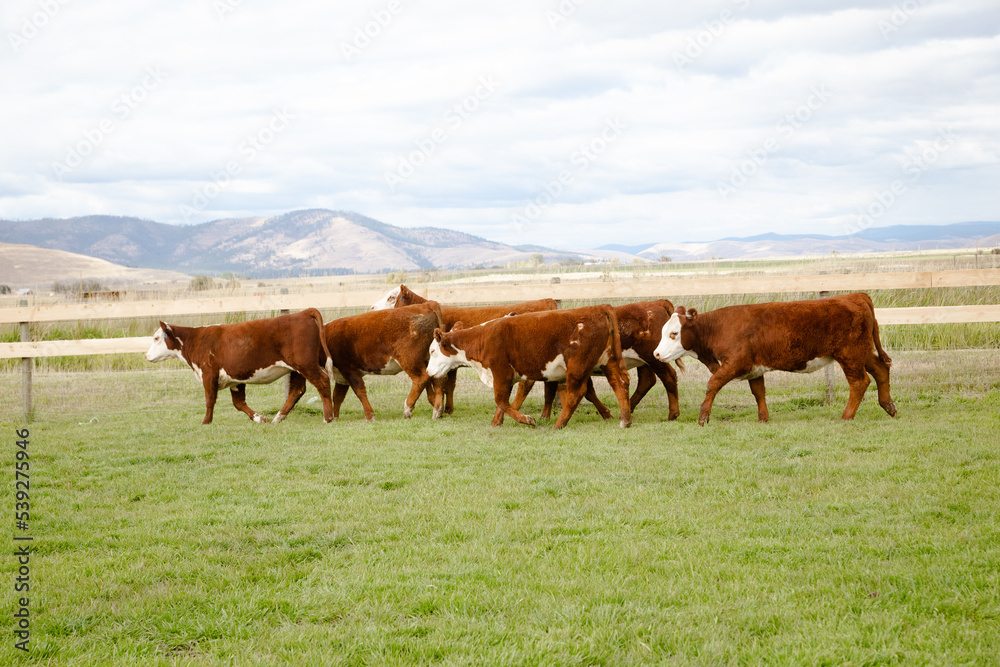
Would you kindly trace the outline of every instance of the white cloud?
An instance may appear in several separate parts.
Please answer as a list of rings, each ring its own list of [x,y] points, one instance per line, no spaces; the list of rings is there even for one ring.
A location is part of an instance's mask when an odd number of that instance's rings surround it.
[[[520,0],[491,7],[447,1],[372,0],[361,3],[298,2],[277,6],[243,0],[194,0],[138,6],[64,0],[42,26],[30,29],[41,5],[37,0],[14,0],[0,8],[0,29],[7,38],[0,60],[6,155],[0,166],[0,217],[24,218],[109,213],[182,223],[182,208],[215,184],[234,160],[240,169],[193,216],[197,220],[276,213],[314,206],[353,210],[399,225],[443,225],[506,242],[590,246],[808,230],[835,234],[941,130],[951,128],[956,140],[877,223],[941,223],[996,218],[996,198],[982,189],[999,175],[1000,17],[986,0],[826,3],[724,0],[712,4]],[[529,224],[517,226],[510,221],[568,168],[574,176]],[[613,118],[628,127],[582,170],[573,161]],[[295,118],[249,158],[244,148],[282,108]],[[718,189],[752,156],[766,155],[732,196],[721,197]],[[457,117],[455,107],[473,97],[484,76],[497,81],[496,90]],[[421,162],[394,190],[385,180],[405,159]],[[53,167],[89,144],[89,153],[67,174]],[[162,82],[134,97],[151,67],[164,73]],[[830,92],[820,105],[808,106],[816,89]],[[110,131],[95,134],[110,119]]]

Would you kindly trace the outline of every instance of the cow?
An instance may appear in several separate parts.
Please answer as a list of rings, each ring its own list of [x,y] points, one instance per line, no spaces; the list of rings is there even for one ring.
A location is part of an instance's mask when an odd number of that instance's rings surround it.
[[[559,308],[559,303],[556,299],[547,298],[538,300],[512,304],[465,307],[442,305],[441,309],[445,325],[443,329],[449,332],[458,321],[467,327],[484,323],[491,320],[510,315],[532,312],[555,310]],[[383,298],[372,306],[370,310],[378,310],[398,308],[428,301],[402,284],[387,293]],[[454,410],[454,390],[457,380],[457,369],[448,374],[443,387],[445,403],[444,414],[452,414]]]
[[[497,408],[492,424],[499,427],[505,414],[523,424],[535,426],[535,420],[512,406],[509,400],[513,383],[521,378],[537,381],[566,382],[562,395],[562,410],[553,428],[564,428],[586,392],[592,369],[604,366],[606,376],[618,399],[621,428],[631,425],[628,391],[629,378],[622,356],[617,319],[612,306],[602,305],[574,309],[518,314],[467,328],[458,324],[450,331],[435,330],[427,370],[433,377],[443,377],[458,366],[471,366],[478,372],[482,381],[493,388]]]
[[[441,383],[432,380],[426,368],[434,331],[444,326],[440,305],[432,300],[423,303],[391,310],[372,311],[332,320],[325,325],[325,338],[332,359],[334,387],[333,394],[333,416],[338,419],[340,408],[349,386],[360,399],[367,421],[374,421],[374,412],[369,402],[363,376],[367,374],[392,375],[405,372],[413,383],[404,405],[404,418],[411,418],[415,401],[426,388],[433,410],[433,418],[439,418],[442,413]]]
[[[662,383],[668,396],[668,420],[677,420],[679,413],[677,374],[671,366],[655,358],[654,351],[660,340],[662,328],[673,313],[675,307],[668,299],[634,303],[614,307],[618,323],[623,357],[627,370],[638,368],[638,383],[630,401],[630,410],[634,411],[642,399],[655,384],[658,378]],[[550,416],[555,393],[555,384],[546,383],[544,406],[540,416],[546,419]],[[520,385],[512,405],[518,410],[533,385],[530,381]],[[589,387],[587,397],[595,406],[602,417],[609,418],[611,413],[600,401]],[[593,374],[603,374],[602,369],[596,368]],[[675,360],[679,367],[683,368],[681,360]]]
[[[157,362],[172,358],[182,359],[192,368],[204,386],[207,410],[202,424],[211,424],[218,390],[230,388],[234,406],[255,422],[266,423],[269,419],[249,408],[245,398],[245,384],[268,384],[281,377],[291,374],[286,402],[274,419],[275,424],[282,421],[305,391],[307,380],[316,387],[323,401],[324,422],[333,420],[330,379],[330,356],[324,335],[322,318],[318,310],[310,308],[297,313],[239,323],[196,327],[172,325],[161,321],[145,357],[147,361]]]
[[[850,387],[850,395],[841,419],[853,419],[870,382],[868,373],[876,379],[879,405],[892,417],[898,413],[890,395],[889,371],[891,360],[882,347],[871,298],[864,292],[814,300],[731,306],[700,314],[696,310],[679,306],[663,328],[660,343],[653,352],[658,360],[668,362],[686,355],[702,361],[712,372],[697,423],[702,426],[708,421],[715,396],[729,381],[747,379],[757,403],[759,421],[768,422],[769,415],[765,400],[764,374],[769,371],[813,372],[835,361],[841,365]]]

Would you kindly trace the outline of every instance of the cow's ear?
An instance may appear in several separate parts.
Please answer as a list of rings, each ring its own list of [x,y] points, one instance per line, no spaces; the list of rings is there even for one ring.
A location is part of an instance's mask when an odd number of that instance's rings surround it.
[[[451,331],[455,331],[463,329],[464,327],[463,323],[460,321],[457,322],[456,321],[452,327],[451,326]]]
[[[693,323],[698,314],[697,310],[693,308],[688,309],[686,316],[688,323]]]
[[[440,346],[443,336],[443,331],[439,328],[435,328],[434,333],[434,339]]]
[[[675,308],[674,313],[678,315],[679,318],[684,318],[686,315],[686,310],[684,306],[680,305]]]
[[[164,331],[165,334],[172,336],[173,332],[169,324],[160,321],[159,324],[160,328]]]

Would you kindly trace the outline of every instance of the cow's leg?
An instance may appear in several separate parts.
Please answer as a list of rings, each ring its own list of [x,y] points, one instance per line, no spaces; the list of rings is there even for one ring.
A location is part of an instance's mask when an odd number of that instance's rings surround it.
[[[620,361],[613,361],[606,365],[604,369],[604,373],[616,395],[619,404],[620,416],[620,427],[625,428],[629,427],[632,421],[631,416],[631,407],[629,397],[629,376],[624,364]]]
[[[498,426],[502,424],[504,415],[509,415],[520,423],[532,426],[536,425],[535,420],[531,417],[522,413],[517,409],[512,406],[509,400],[513,384],[513,378],[508,374],[498,373],[494,370],[493,374],[495,401],[497,406],[497,410],[492,421],[492,426]]]
[[[639,403],[656,383],[657,378],[655,373],[651,367],[647,365],[637,367],[638,378],[636,388],[630,399],[630,408],[634,411]]]
[[[670,364],[663,364],[663,371],[658,375],[663,384],[668,397],[668,420],[676,420],[679,416],[679,395],[677,377],[677,373]]]
[[[877,387],[879,404],[890,416],[895,417],[898,412],[890,394],[889,367],[878,357],[873,353],[866,364],[866,371],[874,377]]]
[[[544,419],[548,419],[551,418],[551,414],[555,399],[559,389],[559,383],[555,381],[548,381],[543,384],[544,392],[544,405],[540,417]]]
[[[417,389],[417,399],[421,392],[425,389],[430,403],[433,409],[432,418],[437,419],[441,418],[444,406],[443,387],[447,380],[434,378],[429,375],[424,370],[421,372],[408,373],[415,387],[419,384],[420,389]]]
[[[514,399],[511,404],[515,409],[519,410],[523,403],[526,399],[534,385],[536,381],[530,380],[524,380],[518,383],[518,389]]]
[[[707,386],[706,396],[703,402],[699,413],[698,424],[702,426],[709,421],[711,409],[715,398],[719,391],[735,377],[741,373],[732,368],[724,366],[719,366],[714,372],[708,381]]]
[[[314,368],[304,368],[292,373],[293,382],[296,375],[300,375],[317,389],[322,401],[324,417],[324,422],[328,423],[333,420],[333,409],[331,397],[331,382],[329,376],[322,367],[318,366]],[[299,394],[291,404],[287,402],[275,418],[275,422],[281,421],[290,411],[303,394]],[[288,400],[292,399],[290,383]],[[302,385],[302,393],[304,393],[306,388],[303,380]]]
[[[339,417],[340,408],[351,385],[335,383],[333,386],[332,396],[333,410],[333,419],[338,419]]]
[[[276,415],[273,422],[278,423],[284,420],[304,394],[306,390],[306,379],[302,374],[293,371],[289,376],[288,385],[288,390],[285,403]]]
[[[213,420],[214,408],[217,399],[218,387],[218,373],[217,369],[206,368],[202,370],[203,385],[205,393],[206,403],[206,413],[202,423],[204,425],[210,424]]]
[[[414,406],[421,393],[423,393],[425,388],[435,396],[431,402],[434,407],[433,418],[438,418],[442,415],[443,403],[442,391],[440,384],[434,382],[432,377],[424,371],[420,373],[408,374],[412,382],[411,389],[404,403],[404,418],[409,419],[412,415]]]
[[[355,373],[345,374],[342,372],[349,383],[351,388],[359,399],[363,408],[366,420],[370,422],[375,418],[374,412],[368,399],[366,387],[363,378],[363,374],[354,372]]]
[[[769,419],[768,409],[766,405],[765,394],[765,385],[763,375],[762,376],[749,380],[750,389],[756,401],[758,409],[758,422],[767,422]]]
[[[848,402],[842,415],[842,420],[850,420],[854,418],[870,382],[868,375],[865,370],[864,366],[858,364],[837,360],[841,365],[850,388]]]
[[[236,409],[244,413],[253,421],[259,423],[266,423],[269,421],[267,417],[257,413],[249,407],[246,401],[245,384],[239,384],[230,388],[231,395],[233,403]]]
[[[491,422],[491,426],[499,426],[503,424],[505,414],[503,409],[498,406],[495,411],[493,419]]]
[[[457,377],[458,369],[454,369],[449,372],[443,385],[444,401],[444,414],[453,414],[454,410],[453,400],[454,392],[457,382]]]
[[[603,403],[599,398],[594,387],[593,382],[591,377],[588,377],[586,387],[585,398],[594,405],[600,415],[604,419],[609,419],[611,416],[611,412]]]
[[[564,427],[572,415],[587,392],[587,385],[590,379],[589,373],[583,376],[579,376],[567,375],[566,381],[560,397],[562,405],[560,414],[553,427],[555,429],[560,429]]]

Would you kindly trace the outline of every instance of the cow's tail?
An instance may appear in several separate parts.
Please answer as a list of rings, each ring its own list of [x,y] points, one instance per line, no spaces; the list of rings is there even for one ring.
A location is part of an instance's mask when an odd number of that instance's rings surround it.
[[[873,321],[873,328],[872,332],[874,345],[879,359],[883,363],[888,367],[892,365],[892,360],[882,347],[880,337],[879,325],[874,314],[874,306],[869,295],[864,294],[868,305],[870,307]]]
[[[617,318],[613,309],[611,306],[607,306],[605,312],[606,317],[610,330],[610,336],[608,342],[611,353],[610,359],[622,361],[620,335]],[[614,353],[617,349],[617,354]]]
[[[882,347],[881,344],[879,330],[879,325],[876,319],[873,318],[873,341],[880,360],[888,367],[892,365],[892,360]]]
[[[325,335],[324,323],[321,315],[317,309],[311,309],[311,314],[318,327],[322,350],[325,357],[323,367],[331,381],[331,387],[333,382],[333,369],[332,356],[330,353]]]

